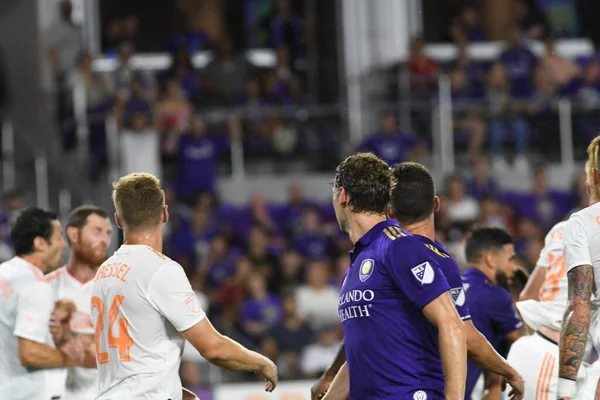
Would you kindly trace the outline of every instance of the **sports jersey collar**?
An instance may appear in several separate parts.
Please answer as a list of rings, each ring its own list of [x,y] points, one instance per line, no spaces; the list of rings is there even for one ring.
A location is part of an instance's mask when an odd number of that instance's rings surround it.
[[[489,281],[488,277],[481,271],[478,269],[473,267],[470,267],[465,271],[464,275],[472,276],[480,279],[485,281]]]
[[[427,237],[422,235],[414,235],[417,236],[420,238],[423,238],[425,241],[434,246],[445,254],[450,255],[448,251],[439,241],[435,240],[433,241]]]
[[[374,226],[356,242],[354,247],[351,251],[352,254],[355,250],[359,250],[367,246],[381,234],[386,227],[391,226],[398,226],[397,221],[393,220],[386,220],[379,223]]]

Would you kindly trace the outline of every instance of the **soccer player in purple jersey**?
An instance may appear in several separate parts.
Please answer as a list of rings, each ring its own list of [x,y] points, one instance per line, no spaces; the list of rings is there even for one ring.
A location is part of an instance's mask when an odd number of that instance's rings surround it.
[[[432,252],[425,247],[421,241],[400,228],[395,221],[386,218],[389,203],[392,174],[387,164],[372,154],[359,153],[344,160],[336,169],[333,192],[333,205],[341,229],[349,234],[354,246],[351,252],[351,264],[343,283],[338,303],[345,339],[346,362],[342,369],[349,377],[351,400],[386,400],[409,399],[426,400],[449,399],[462,400],[464,396],[466,373],[466,348],[465,329],[451,298],[448,284]],[[325,398],[335,395],[335,383]]]
[[[479,228],[472,231],[466,245],[465,254],[470,267],[463,273],[463,282],[467,295],[467,303],[470,309],[473,323],[478,330],[491,342],[497,345],[505,339],[510,345],[526,333],[522,322],[516,310],[510,294],[504,287],[508,281],[507,275],[514,267],[515,254],[512,236],[502,229],[496,228]],[[482,367],[469,361],[468,366],[466,399],[470,398],[472,392],[482,372]]]
[[[458,265],[445,248],[435,238],[434,212],[438,210],[440,205],[440,200],[435,194],[435,186],[433,178],[427,169],[421,164],[410,162],[396,164],[392,169],[395,185],[391,193],[391,208],[390,217],[398,220],[400,226],[420,240],[432,253],[451,288],[451,294],[458,312],[465,324],[467,335],[467,348],[470,361],[487,371],[501,375],[514,390],[510,395],[512,399],[522,399],[524,384],[522,377],[500,356],[486,339],[475,327],[472,321],[466,298]],[[341,385],[337,391],[341,396],[336,396],[334,400],[348,398]],[[335,360],[333,367],[343,364],[342,360]],[[338,373],[330,369],[327,373],[332,374]],[[342,350],[339,355],[343,359],[344,355]],[[344,380],[341,375],[335,380]]]

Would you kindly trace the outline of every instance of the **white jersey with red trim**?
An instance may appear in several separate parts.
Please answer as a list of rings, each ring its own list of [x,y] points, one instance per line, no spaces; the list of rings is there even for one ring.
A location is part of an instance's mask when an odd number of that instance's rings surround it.
[[[95,278],[92,293],[92,316],[95,329],[96,347],[99,375],[99,400],[182,399],[182,391],[179,370],[185,339],[180,332],[187,330],[206,317],[181,265],[149,247],[140,245],[124,245],[99,268]]]
[[[45,280],[51,285],[54,301],[61,299],[70,299],[75,303],[77,310],[72,314],[70,322],[70,327],[72,331],[79,334],[92,335],[94,334],[91,312],[91,301],[93,284],[93,280],[83,284],[72,276],[64,266],[50,274],[46,275]],[[93,400],[97,397],[98,391],[98,371],[94,368],[72,367],[68,369],[66,388],[66,400]]]
[[[53,306],[52,290],[49,284],[45,282],[42,272],[36,267],[18,256],[0,265],[0,400],[40,400],[63,399],[66,376],[66,369],[33,369],[22,366],[19,354],[19,338],[55,347],[49,329],[49,321]]]
[[[556,224],[546,235],[544,247],[540,253],[536,266],[547,269],[546,276],[539,293],[539,300],[529,300],[517,302],[516,305],[526,324],[535,329],[543,325],[558,331],[560,330],[563,317],[567,305],[568,293],[568,282],[563,254],[563,237],[566,220]]]

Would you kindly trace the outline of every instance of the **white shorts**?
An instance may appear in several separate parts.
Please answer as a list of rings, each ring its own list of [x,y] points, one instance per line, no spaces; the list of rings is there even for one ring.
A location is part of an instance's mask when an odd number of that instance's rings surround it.
[[[525,382],[525,388],[524,399],[529,400],[547,400],[556,399],[557,395],[557,386],[559,362],[559,348],[557,344],[537,332],[531,335],[523,337],[517,340],[511,347],[507,357],[508,362],[523,378]],[[589,374],[588,368],[582,365],[579,372],[578,381],[578,390],[586,382],[586,378]],[[585,397],[576,397],[576,399],[585,399]],[[511,391],[508,387],[505,393]]]

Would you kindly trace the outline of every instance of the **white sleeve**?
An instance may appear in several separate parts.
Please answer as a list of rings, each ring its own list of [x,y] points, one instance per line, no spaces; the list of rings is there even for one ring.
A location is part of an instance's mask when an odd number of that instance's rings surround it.
[[[581,265],[592,265],[588,237],[584,222],[581,216],[574,213],[570,218],[565,226],[563,238],[564,244],[563,251],[567,272]]]
[[[179,332],[187,330],[205,318],[205,313],[200,305],[199,301],[188,280],[182,267],[174,261],[163,266],[153,277],[148,288],[147,298],[156,310],[168,320]]]
[[[54,305],[51,286],[44,282],[35,282],[25,287],[19,294],[15,327],[13,333],[17,337],[40,343],[48,344],[49,330],[49,321]]]
[[[536,263],[536,266],[547,268],[550,266],[549,258],[550,248],[548,241],[548,237],[547,237],[543,248],[540,252],[539,258],[538,259]]]

